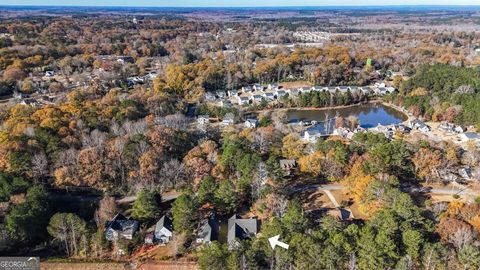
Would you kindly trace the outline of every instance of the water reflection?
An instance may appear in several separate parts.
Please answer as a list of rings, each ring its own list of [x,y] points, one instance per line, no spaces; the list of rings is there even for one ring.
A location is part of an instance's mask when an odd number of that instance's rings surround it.
[[[289,110],[287,114],[288,116],[289,122],[310,121],[325,122],[327,118],[332,122],[336,115],[346,118],[350,116],[356,117],[359,121],[361,127],[366,128],[376,127],[378,124],[385,125],[397,124],[406,120],[407,118],[403,113],[392,108],[379,104],[365,104],[356,106],[335,109],[317,110]]]

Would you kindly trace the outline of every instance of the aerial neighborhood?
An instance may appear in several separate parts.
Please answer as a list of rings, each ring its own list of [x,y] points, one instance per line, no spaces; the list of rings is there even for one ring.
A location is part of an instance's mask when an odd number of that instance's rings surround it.
[[[102,6],[102,0],[91,7],[72,5],[66,0],[65,6],[0,4],[0,270],[8,258],[40,261],[40,269],[103,270],[148,269],[225,270],[321,270],[325,269],[356,270],[480,270],[480,8],[476,6],[390,6],[268,7],[189,7],[177,0],[179,7]]]

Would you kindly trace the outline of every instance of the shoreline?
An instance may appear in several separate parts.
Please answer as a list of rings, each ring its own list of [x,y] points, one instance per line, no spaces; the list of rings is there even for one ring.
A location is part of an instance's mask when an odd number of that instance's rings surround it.
[[[284,108],[272,109],[268,109],[253,111],[249,111],[249,113],[258,113],[269,112],[282,111],[286,112],[291,111],[321,111],[330,110],[343,109],[361,106],[363,105],[367,105],[380,104],[384,106],[392,109],[402,114],[405,119],[402,123],[409,121],[411,118],[406,112],[398,108],[394,105],[386,102],[380,99],[375,99],[364,103],[360,103],[348,105],[344,105],[328,107],[300,107]]]

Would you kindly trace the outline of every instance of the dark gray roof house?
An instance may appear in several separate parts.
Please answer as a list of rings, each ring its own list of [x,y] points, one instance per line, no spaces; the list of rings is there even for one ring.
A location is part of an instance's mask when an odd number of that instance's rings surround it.
[[[244,240],[256,235],[257,233],[257,218],[244,219],[239,216],[235,213],[228,221],[228,229],[227,240],[230,247],[233,248],[238,245],[237,239]]]
[[[112,241],[117,240],[121,237],[132,240],[134,234],[138,229],[139,225],[138,221],[129,219],[119,213],[110,221],[106,222],[105,227],[105,236],[107,240]]]
[[[296,161],[292,159],[281,159],[279,162],[281,169],[288,170],[292,169],[296,167]]]
[[[198,244],[209,243],[214,240],[218,240],[219,226],[219,224],[215,214],[214,214],[207,218],[203,219],[199,224],[198,228],[197,229],[197,234],[196,241]]]
[[[156,224],[155,229],[154,235],[156,240],[161,244],[169,242],[173,234],[173,225],[172,221],[168,217],[164,215],[159,220]]]

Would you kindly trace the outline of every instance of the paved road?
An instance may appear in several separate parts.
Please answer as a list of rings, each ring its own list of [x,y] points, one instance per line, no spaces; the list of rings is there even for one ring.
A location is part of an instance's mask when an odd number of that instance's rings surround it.
[[[480,194],[480,193],[474,191],[467,188],[463,189],[459,189],[443,188],[431,188],[427,193],[435,194],[440,195],[464,195],[479,196]]]
[[[423,187],[419,188],[411,187],[404,187],[400,189],[405,192],[415,192],[431,194],[436,195],[456,195],[463,196],[467,195],[474,196],[480,196],[480,193],[467,188],[461,188],[463,189],[455,188],[441,188]],[[341,190],[346,189],[343,185],[339,184],[332,184],[320,185],[309,185],[305,186],[295,187],[290,190],[291,193],[299,192],[303,191],[319,189],[323,191]]]
[[[181,193],[177,192],[172,192],[174,193],[170,193],[162,195],[162,202],[165,202],[176,199]],[[131,203],[135,201],[137,197],[138,196],[128,196],[126,197],[121,198],[115,201],[118,203],[121,204],[127,203]]]
[[[340,206],[333,195],[330,190],[325,190],[325,189],[323,190],[325,194],[326,194],[334,206],[334,207],[339,208]]]
[[[291,188],[290,191],[291,193],[303,191],[319,189],[323,191],[328,190],[341,190],[346,188],[339,184],[330,184],[322,185],[316,184],[318,185],[310,185],[295,187]]]

